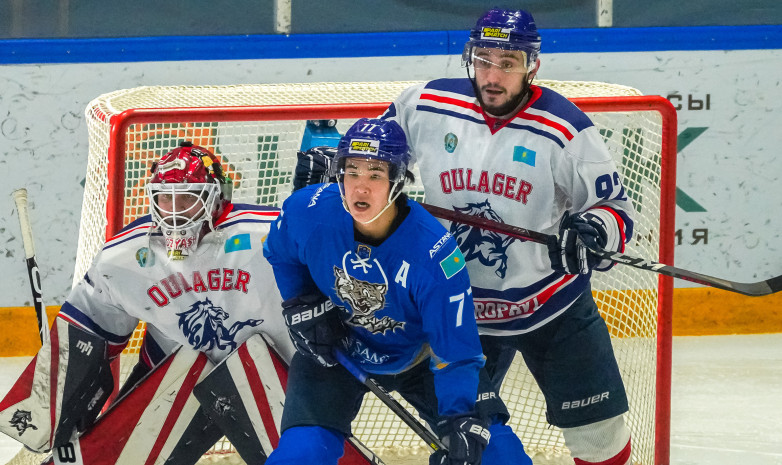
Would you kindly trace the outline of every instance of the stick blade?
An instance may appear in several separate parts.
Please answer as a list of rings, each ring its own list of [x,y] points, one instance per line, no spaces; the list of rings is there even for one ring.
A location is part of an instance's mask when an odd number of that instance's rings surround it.
[[[26,188],[20,188],[12,192],[17,209],[17,213],[19,220],[21,229],[23,245],[25,250],[25,254],[27,259],[35,256],[35,249],[30,221],[28,213],[28,196]]]
[[[780,291],[782,291],[782,275],[770,279],[766,281],[768,284],[772,294]]]

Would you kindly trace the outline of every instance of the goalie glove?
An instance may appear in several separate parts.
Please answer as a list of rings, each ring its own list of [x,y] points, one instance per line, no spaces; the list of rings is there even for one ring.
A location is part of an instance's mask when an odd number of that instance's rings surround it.
[[[327,297],[320,293],[313,293],[300,296],[287,300],[282,303],[284,319],[288,328],[290,337],[298,352],[326,367],[334,366],[338,364],[333,355],[334,345],[347,335],[348,331],[340,317],[339,310]]]
[[[440,451],[433,453],[430,459],[430,464],[441,465],[480,465],[484,449],[488,444],[491,436],[488,426],[488,422],[474,416],[464,415],[465,416],[452,417],[440,422],[437,427],[444,433],[443,442],[448,449],[447,454]]]
[[[601,217],[588,211],[572,215],[565,211],[561,222],[558,235],[550,237],[547,243],[548,251],[552,269],[565,274],[587,274],[597,267],[603,259],[590,252],[588,248],[601,249],[606,247],[608,236],[606,225]]]
[[[301,151],[297,152],[297,166],[296,164],[293,180],[293,190],[295,191],[309,185],[330,182],[329,173],[331,162],[336,154],[336,148],[327,146],[317,146],[309,149],[305,152]]]

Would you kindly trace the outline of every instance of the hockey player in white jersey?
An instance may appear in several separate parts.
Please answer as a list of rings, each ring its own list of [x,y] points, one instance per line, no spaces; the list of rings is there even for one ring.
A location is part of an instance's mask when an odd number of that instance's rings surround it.
[[[53,450],[53,462],[91,465],[153,463],[192,464],[225,434],[247,463],[262,463],[278,441],[287,365],[294,351],[280,309],[281,300],[269,263],[262,257],[262,244],[279,211],[275,208],[230,203],[231,181],[223,171],[218,159],[206,149],[186,142],[154,163],[147,187],[150,215],[139,218],[106,242],[83,279],[73,288],[55,321],[50,339],[0,404],[0,429],[35,451]],[[114,404],[93,423],[113,386],[108,364],[119,355],[140,320],[147,323],[139,361]],[[368,463],[359,459],[349,463]]]
[[[479,18],[462,53],[468,78],[436,80],[404,90],[381,117],[398,121],[408,134],[413,160],[418,164],[428,203],[559,236],[546,247],[454,223],[449,225],[466,258],[488,371],[499,386],[516,352],[520,351],[546,397],[548,422],[561,428],[576,464],[620,465],[630,461],[630,433],[622,418],[629,406],[605,323],[599,315],[590,291],[591,272],[607,270],[612,265],[593,256],[584,244],[621,252],[633,234],[632,208],[618,172],[593,122],[567,99],[552,90],[532,84],[539,67],[540,38],[533,18],[527,11],[492,9]],[[585,404],[580,399],[599,399]]]

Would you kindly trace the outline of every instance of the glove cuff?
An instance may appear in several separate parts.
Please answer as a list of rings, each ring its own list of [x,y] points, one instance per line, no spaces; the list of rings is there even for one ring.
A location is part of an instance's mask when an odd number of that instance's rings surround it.
[[[604,250],[620,252],[624,252],[624,234],[614,213],[607,207],[589,209],[588,211],[581,214],[590,225],[600,232],[602,244],[599,244]],[[611,268],[615,264],[609,260],[602,260],[596,265],[595,269],[599,271],[605,271]]]

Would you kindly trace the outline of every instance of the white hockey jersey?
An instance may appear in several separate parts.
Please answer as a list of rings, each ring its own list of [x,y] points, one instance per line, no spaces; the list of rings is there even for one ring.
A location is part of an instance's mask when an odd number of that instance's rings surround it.
[[[407,88],[381,117],[396,120],[406,130],[414,164],[418,164],[428,203],[549,234],[556,234],[564,212],[576,213],[591,210],[607,224],[609,233],[608,248],[621,251],[632,236],[632,204],[627,195],[616,167],[598,131],[590,119],[567,99],[550,89],[533,86],[530,101],[510,120],[497,120],[484,114],[475,96],[471,81],[465,78],[437,80]],[[589,288],[589,275],[564,275],[551,270],[546,246],[464,226],[445,223],[459,243],[467,261],[479,327],[483,334],[515,334],[527,332],[541,326],[566,310],[579,295]]]
[[[147,322],[147,331],[140,355],[148,366],[154,366],[180,344],[203,352],[216,364],[254,333],[265,333],[285,360],[290,360],[294,351],[281,312],[281,299],[274,280],[271,267],[262,254],[262,245],[271,224],[279,215],[279,209],[230,203],[217,222],[215,230],[204,237],[193,254],[182,260],[169,260],[160,231],[151,232],[153,225],[149,216],[142,217],[126,227],[104,245],[85,276],[73,289],[61,309],[59,316],[74,324],[96,333],[110,342],[110,358],[119,354],[140,320]]]

